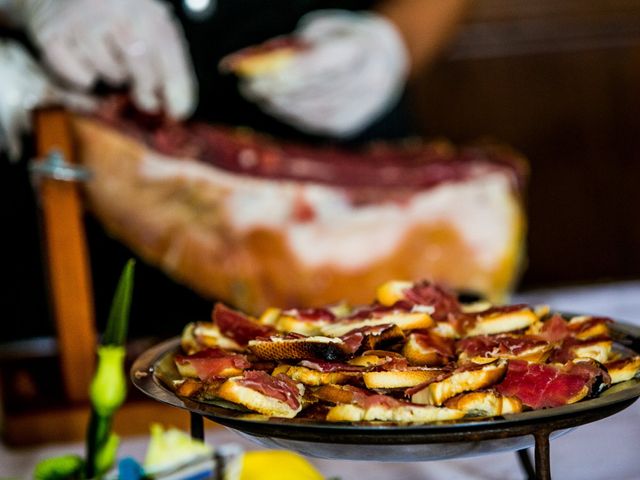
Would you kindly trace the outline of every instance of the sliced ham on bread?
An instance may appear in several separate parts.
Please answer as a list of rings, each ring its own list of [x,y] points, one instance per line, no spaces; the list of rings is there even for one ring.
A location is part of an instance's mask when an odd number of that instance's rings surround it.
[[[363,373],[362,376],[366,387],[372,389],[393,389],[413,387],[433,380],[443,375],[443,371],[436,368],[430,368],[410,367],[405,370],[376,371]]]
[[[273,375],[281,373],[291,378],[295,381],[311,386],[315,386],[331,384],[342,384],[354,380],[362,376],[362,371],[349,365],[336,365],[334,369],[326,371],[303,365],[290,365],[282,364],[273,371]]]
[[[615,360],[604,364],[611,379],[611,383],[614,384],[632,379],[638,376],[640,372],[640,356],[638,355]]]
[[[302,397],[305,391],[304,386],[293,381],[284,375],[272,376],[264,372],[252,371],[241,377],[232,377],[222,384],[218,392],[219,397],[228,401],[242,405],[249,409],[271,417],[294,418],[302,408]]]
[[[306,359],[339,360],[346,359],[350,354],[349,347],[342,339],[333,337],[319,336],[296,338],[287,338],[272,336],[271,338],[265,339],[258,339],[249,341],[248,348],[258,358],[270,360],[291,360]]]
[[[377,421],[399,423],[429,423],[461,419],[466,414],[462,411],[448,408],[409,404],[390,407],[384,406],[372,406],[365,408],[356,405],[346,404],[342,404],[331,407],[327,415],[326,420],[330,422],[350,422]]]
[[[487,311],[472,314],[475,318],[469,329],[465,331],[465,336],[486,335],[490,335],[516,331],[526,329],[537,321],[538,317],[535,312],[531,307],[524,305],[519,306],[499,307],[492,308]]]
[[[480,391],[465,393],[456,396],[445,401],[444,406],[448,408],[464,411],[466,416],[477,417],[487,417],[498,416],[515,413],[520,413],[523,409],[522,403],[518,398],[504,396],[493,390]]]
[[[505,374],[507,367],[507,363],[503,360],[499,360],[483,366],[472,366],[462,367],[443,380],[416,387],[407,392],[410,396],[412,403],[430,405],[441,405],[450,398],[464,392],[486,388],[498,382]]]

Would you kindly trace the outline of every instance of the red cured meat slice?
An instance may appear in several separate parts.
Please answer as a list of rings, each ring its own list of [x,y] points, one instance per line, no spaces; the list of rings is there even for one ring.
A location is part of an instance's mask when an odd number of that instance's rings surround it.
[[[538,336],[550,342],[558,342],[569,336],[571,333],[568,327],[568,323],[561,315],[556,314],[546,321],[545,321],[541,331]]]
[[[261,337],[268,337],[276,332],[274,328],[270,326],[264,325],[252,320],[245,315],[235,310],[233,310],[221,303],[217,303],[214,308],[212,316],[214,323],[216,323],[222,334],[232,339],[242,346],[246,346],[249,341]]]
[[[194,122],[183,124],[168,121],[162,116],[145,114],[136,110],[126,97],[114,97],[104,102],[96,116],[102,121],[141,140],[155,150],[170,156],[197,159],[229,171],[257,177],[287,179],[358,188],[357,192],[351,192],[355,203],[375,202],[379,197],[379,188],[396,187],[399,202],[413,190],[433,187],[445,182],[466,180],[493,171],[507,172],[513,180],[515,189],[520,188],[526,176],[526,165],[514,156],[500,149],[470,148],[459,150],[428,143],[419,143],[414,146],[376,145],[357,150],[325,146],[321,148],[306,145],[281,142],[265,135],[218,126]]]
[[[422,305],[433,306],[435,310],[431,316],[437,321],[447,320],[449,314],[461,312],[461,307],[455,295],[441,286],[425,281],[416,284],[403,292],[407,300],[413,304]]]
[[[386,331],[395,327],[391,324],[383,324],[381,325],[367,326],[355,329],[340,337],[345,344],[349,353],[354,353],[358,351],[366,339],[370,337],[377,337],[382,335]]]
[[[439,354],[444,357],[450,358],[454,356],[454,340],[437,334],[431,331],[425,331],[424,333],[420,331],[415,331],[413,334],[415,340],[423,349],[427,350],[431,349],[436,351]]]
[[[574,337],[568,337],[564,339],[559,347],[554,350],[549,362],[565,363],[575,358],[576,358],[576,349],[599,343],[605,341],[605,342],[610,340],[610,338],[606,336],[600,336],[587,339],[588,340],[581,340]]]
[[[294,317],[302,320],[309,321],[333,322],[336,318],[335,314],[328,309],[324,308],[307,308],[305,309],[291,309],[283,311],[282,314],[288,316]]]
[[[202,380],[208,380],[219,376],[223,371],[231,368],[244,369],[250,368],[251,364],[244,355],[227,352],[221,349],[213,348],[208,348],[194,354],[186,356],[180,355],[176,355],[175,359],[178,364],[185,365],[189,364],[193,367],[198,377]]]
[[[457,342],[457,348],[458,352],[465,352],[469,357],[480,356],[486,356],[491,353],[495,355],[503,354],[508,355],[508,354],[516,356],[532,348],[547,344],[547,342],[537,337],[524,335],[516,337],[509,335],[498,335],[494,336],[482,335],[462,339]]]
[[[300,405],[300,393],[296,383],[284,374],[280,374],[272,376],[262,371],[249,371],[244,374],[242,379],[236,380],[239,385],[252,389],[272,398],[279,400],[285,403],[294,410],[298,409]]]
[[[378,304],[375,304],[371,306],[366,306],[358,308],[347,317],[347,320],[362,320],[372,318],[379,318],[394,312],[409,312],[414,307],[410,302],[400,301],[391,306],[386,306]]]
[[[510,360],[507,373],[503,381],[495,387],[502,394],[508,396],[514,396],[521,400],[523,404],[534,409],[562,406],[575,401],[577,396],[586,388],[591,390],[598,376],[606,383],[610,381],[607,374],[593,362],[585,362],[569,363],[561,367],[548,364],[536,364],[518,360]]]
[[[361,366],[352,365],[344,363],[323,361],[319,360],[303,360],[299,362],[300,367],[301,366],[325,373],[332,372],[361,372],[367,369]]]

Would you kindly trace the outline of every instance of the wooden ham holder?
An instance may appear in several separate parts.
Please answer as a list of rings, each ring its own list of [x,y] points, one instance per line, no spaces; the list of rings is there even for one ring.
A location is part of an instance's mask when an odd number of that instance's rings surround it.
[[[13,445],[27,445],[45,442],[78,441],[84,439],[87,426],[89,409],[89,386],[94,372],[96,347],[98,339],[95,323],[95,314],[89,251],[84,224],[84,210],[81,183],[89,178],[89,174],[78,164],[74,154],[74,142],[70,119],[66,111],[58,108],[38,111],[34,116],[37,159],[31,165],[35,193],[39,199],[44,267],[56,336],[60,372],[67,401],[67,408],[13,414],[4,419],[3,436],[6,442]],[[150,401],[126,402],[115,417],[114,430],[121,435],[148,434],[150,423],[158,421],[185,429],[189,428],[189,415],[176,409]]]
[[[95,355],[96,335],[88,249],[83,226],[83,209],[77,180],[70,176],[63,178],[55,172],[56,162],[68,162],[69,173],[74,171],[75,160],[69,120],[64,110],[55,109],[38,112],[35,119],[38,158],[33,169],[41,206],[43,240],[53,315],[56,328],[64,389],[69,400],[73,402],[88,400],[88,387],[93,374]],[[63,168],[61,163],[57,167]]]

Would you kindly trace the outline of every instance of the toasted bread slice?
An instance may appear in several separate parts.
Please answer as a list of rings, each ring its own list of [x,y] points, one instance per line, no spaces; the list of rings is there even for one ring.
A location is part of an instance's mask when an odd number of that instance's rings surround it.
[[[515,354],[511,353],[498,352],[489,354],[487,358],[495,358],[516,359],[525,360],[534,363],[544,363],[548,357],[553,347],[550,343],[543,345],[536,345]],[[463,364],[472,361],[475,363],[481,363],[480,358],[482,357],[469,357],[465,352],[461,352],[458,357],[458,361]]]
[[[478,314],[477,320],[473,327],[466,332],[465,336],[488,335],[510,332],[526,328],[536,322],[538,318],[534,311],[529,308],[524,308],[516,311],[500,312],[494,313],[487,315]]]
[[[203,389],[204,385],[202,381],[192,378],[188,378],[175,386],[175,391],[177,395],[185,397],[193,397],[199,393]]]
[[[193,398],[199,400],[212,400],[218,398],[218,393],[220,386],[227,380],[223,379],[215,379],[204,382],[196,379],[189,378],[176,383],[174,386],[176,394],[183,397]]]
[[[637,376],[640,371],[640,355],[627,358],[621,359],[605,363],[605,366],[611,378],[611,383],[614,384],[629,380]]]
[[[385,346],[392,345],[405,339],[405,335],[402,329],[397,325],[393,325],[379,333],[373,333],[365,334],[362,344],[362,348],[366,350],[374,350],[378,348],[384,348]]]
[[[276,72],[287,66],[295,56],[299,49],[291,47],[282,47],[282,48],[265,51],[261,51],[257,49],[253,54],[249,51],[238,54],[232,54],[221,61],[221,70],[232,72],[241,77],[252,77],[259,76]]]
[[[379,286],[376,290],[376,300],[381,304],[385,306],[392,306],[397,302],[406,299],[404,291],[413,287],[414,283],[409,281],[391,280]]]
[[[322,326],[330,322],[323,321],[311,320],[285,315],[281,315],[278,319],[276,325],[276,330],[283,332],[291,332],[301,334],[307,336],[314,336],[322,334]]]
[[[610,332],[607,323],[607,319],[599,317],[585,316],[577,316],[571,318],[568,323],[568,328],[574,333],[576,338],[583,340],[598,337],[608,336]]]
[[[350,385],[342,385],[328,384],[319,387],[313,390],[313,394],[317,399],[334,404],[344,404],[357,403],[358,400],[364,398],[369,394],[366,391]]]
[[[327,414],[326,420],[330,422],[348,422],[371,421],[379,421],[401,423],[428,423],[458,419],[464,417],[464,412],[457,410],[447,408],[407,404],[399,406],[389,407],[382,405],[377,405],[366,408],[351,404],[340,404],[331,408]]]
[[[239,384],[238,382],[243,377],[233,377],[224,382],[218,391],[218,396],[223,399],[242,405],[249,409],[271,417],[293,418],[299,413],[302,408],[302,396],[304,393],[304,387],[299,384],[299,389],[298,408],[295,409],[285,402],[248,387]]]
[[[427,366],[439,366],[447,364],[453,356],[453,341],[446,337],[442,337],[434,332],[430,332],[429,334],[411,333],[408,338],[403,347],[402,353],[412,365]]]
[[[550,355],[554,345],[548,342],[530,335],[499,334],[494,336],[480,336],[468,337],[462,340],[457,343],[458,355],[458,364],[464,364],[471,360],[475,363],[480,363],[477,359],[482,357],[493,358],[518,359],[536,363],[543,363]]]
[[[489,301],[485,300],[480,300],[470,303],[466,303],[461,305],[461,311],[464,313],[474,314],[475,313],[479,313],[488,309],[493,306]]]
[[[212,322],[193,322],[186,325],[182,332],[181,341],[181,346],[185,353],[192,354],[204,349],[212,347],[218,347],[225,350],[238,351],[244,351],[243,347],[232,339],[222,334],[216,324]]]
[[[361,375],[359,372],[323,372],[302,366],[286,366],[287,368],[279,366],[274,370],[274,374],[279,373],[283,373],[295,381],[311,386],[317,386],[331,384],[342,384],[352,379]]]
[[[436,322],[435,326],[432,329],[433,332],[443,337],[448,338],[454,338],[452,339],[460,338],[460,333],[456,329],[453,324],[445,321],[440,322]]]
[[[351,331],[359,328],[389,324],[397,325],[400,329],[405,330],[428,328],[433,325],[434,322],[431,316],[425,312],[395,311],[378,317],[361,320],[345,320],[322,326],[322,334],[334,337],[338,337],[346,334]]]
[[[263,312],[258,319],[258,322],[264,325],[275,327],[278,321],[281,316],[282,310],[274,307],[270,307],[263,311]]]
[[[253,340],[249,341],[248,346],[249,350],[258,358],[272,360],[285,360],[308,359],[339,360],[347,358],[350,353],[346,345],[341,339],[322,336],[312,336],[314,337],[294,338],[286,338],[272,337],[268,340]]]
[[[489,387],[500,380],[506,372],[507,362],[504,360],[499,360],[478,368],[476,367],[455,372],[448,377],[441,381],[431,383],[416,392],[411,394],[411,401],[414,403],[430,405],[441,405],[450,398],[461,393]]]
[[[371,389],[383,389],[406,388],[416,386],[426,382],[431,381],[443,374],[442,370],[434,368],[424,368],[420,369],[416,368],[415,369],[398,371],[387,371],[365,372],[362,376],[366,386]]]
[[[348,362],[350,365],[367,367],[373,367],[385,364],[392,360],[403,359],[404,357],[400,354],[396,352],[384,350],[371,350],[363,352],[360,356],[352,358]]]
[[[602,363],[606,363],[612,351],[612,340],[603,339],[602,340],[592,341],[588,341],[584,344],[575,346],[571,348],[574,358],[590,358]]]
[[[176,362],[175,364],[179,373],[182,377],[189,378],[199,378],[199,374],[197,370],[192,363],[182,363]],[[216,377],[221,377],[228,378],[236,376],[241,375],[244,369],[242,368],[238,368],[232,365],[226,367],[217,371],[215,374]]]
[[[478,391],[461,394],[447,400],[444,404],[446,407],[464,411],[467,416],[478,416],[485,417],[496,416],[513,413],[518,413],[522,411],[522,404],[520,400],[514,397],[506,397],[492,390]]]

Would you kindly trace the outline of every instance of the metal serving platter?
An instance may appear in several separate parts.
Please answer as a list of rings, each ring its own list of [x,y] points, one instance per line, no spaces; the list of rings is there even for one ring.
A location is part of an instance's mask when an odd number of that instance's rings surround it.
[[[602,393],[599,397],[565,406],[477,420],[466,419],[450,422],[415,425],[402,425],[374,422],[370,423],[338,424],[303,418],[271,418],[247,411],[227,402],[206,403],[178,397],[165,383],[175,376],[172,358],[180,349],[180,338],[173,338],[146,351],[134,363],[131,370],[131,378],[134,385],[151,398],[202,416],[227,427],[264,446],[290,449],[309,456],[338,459],[388,461],[426,461],[475,456],[497,452],[522,450],[539,444],[539,438],[555,438],[575,427],[607,417],[620,411],[634,403],[640,395],[640,380],[636,379],[616,385]],[[611,328],[617,349],[640,352],[640,328],[616,322]]]

